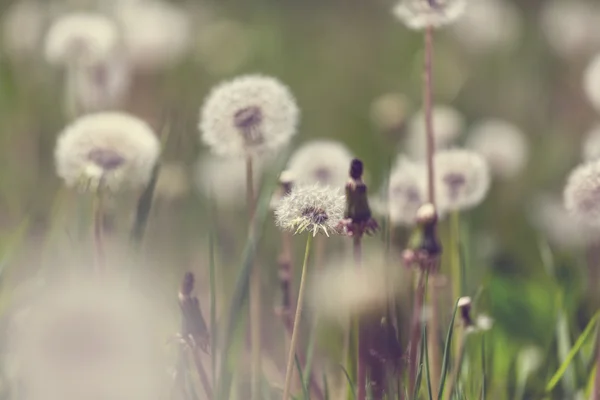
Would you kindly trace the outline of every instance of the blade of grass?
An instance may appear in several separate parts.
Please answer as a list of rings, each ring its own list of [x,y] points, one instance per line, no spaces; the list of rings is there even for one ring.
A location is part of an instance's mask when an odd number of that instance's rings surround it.
[[[600,316],[600,310],[594,314],[594,315],[582,333],[578,338],[568,354],[566,358],[552,377],[548,382],[545,388],[546,393],[550,393],[555,387],[561,379],[565,372],[568,368],[572,361],[578,353],[581,348],[588,339],[593,332],[596,325]]]
[[[309,400],[310,396],[306,383],[304,379],[301,380],[301,381],[304,399],[305,400]],[[298,376],[302,377],[303,373],[301,365],[298,357],[296,353],[294,356],[295,360],[295,364],[298,372]]]
[[[349,374],[346,369],[342,364],[338,364],[342,370],[346,378],[348,384],[351,390],[350,391],[352,399],[356,399],[356,394],[355,389]]]
[[[482,378],[481,399],[481,400],[485,400],[486,396],[486,367],[485,346],[485,334],[481,336],[481,362]]]
[[[422,382],[423,359],[425,351],[425,343],[426,335],[425,327],[423,324],[422,331],[420,349],[419,361],[419,365],[416,378],[414,391],[412,397],[413,400],[416,400],[420,391],[421,382]]]
[[[326,374],[323,374],[323,386],[324,396],[324,400],[329,400],[329,391],[328,382]]]
[[[154,167],[150,181],[143,192],[138,201],[136,209],[136,214],[133,226],[131,232],[131,240],[135,250],[140,250],[142,243],[146,227],[147,227],[153,200],[155,190],[160,170],[160,164],[157,163]]]
[[[422,340],[424,343],[424,353],[423,357],[425,361],[426,371],[426,379],[428,390],[428,398],[429,400],[433,400],[433,393],[431,383],[431,376],[429,363],[428,350],[428,346],[426,338],[427,338],[427,327],[426,323],[423,323],[423,336]]]
[[[454,323],[458,308],[458,300],[455,304],[447,334],[443,356],[440,384],[438,392],[438,400],[442,399],[446,378],[448,370],[448,366],[450,358],[450,351],[452,342],[452,338],[454,329]]]

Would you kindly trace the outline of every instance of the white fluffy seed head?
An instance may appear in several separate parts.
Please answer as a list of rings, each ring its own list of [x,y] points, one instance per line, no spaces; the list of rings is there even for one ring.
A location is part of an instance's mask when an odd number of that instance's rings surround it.
[[[583,88],[588,100],[593,107],[598,111],[600,111],[600,54],[597,54],[588,65],[584,72],[583,83]]]
[[[439,209],[446,211],[456,211],[469,209],[476,206],[484,200],[490,186],[490,173],[487,163],[483,157],[476,153],[468,150],[458,149],[452,149],[436,153],[434,157],[436,190],[436,195],[439,205]]]
[[[564,191],[564,201],[565,207],[578,222],[595,226],[600,226],[600,161],[596,161],[581,165],[573,170],[568,178]]]
[[[292,190],[292,192],[280,200],[275,211],[276,224],[282,229],[295,233],[310,232],[314,237],[318,233],[323,233],[328,236],[332,233],[338,233],[338,225],[344,216],[345,204],[345,198],[340,189],[315,185],[307,186],[295,186]]]
[[[600,7],[592,2],[576,0],[567,1],[559,0],[549,0],[544,3],[541,15],[541,24],[542,30],[549,44],[558,55],[567,58],[584,54],[588,54],[592,51],[597,50],[600,46]]]
[[[464,118],[458,111],[451,107],[444,105],[436,105],[432,111],[433,130],[435,141],[435,149],[441,149],[448,148],[462,133],[465,125]],[[422,109],[412,117],[409,123],[406,141],[406,152],[411,156],[415,158],[421,158],[425,157],[427,140],[424,111]]]
[[[65,128],[58,138],[55,150],[55,161],[57,173],[69,187],[78,186],[84,190],[95,191],[99,189],[113,191],[117,191],[126,187],[138,188],[146,185],[150,178],[160,152],[160,145],[156,136],[148,124],[141,120],[128,114],[116,112],[103,112],[81,117]]]
[[[506,49],[511,47],[516,44],[521,34],[522,28],[522,17],[518,9],[511,3],[504,0],[468,0],[465,13],[451,28],[455,36],[464,46],[468,50],[475,53],[480,53],[500,49]]]
[[[169,67],[180,61],[189,49],[191,40],[191,24],[188,14],[173,3],[160,0],[153,0],[149,1],[122,1],[115,4],[114,14],[122,29],[124,45],[129,60],[138,70],[155,70]]]
[[[350,164],[353,158],[353,156],[347,148],[342,144],[336,141],[330,140],[315,140],[307,143],[300,147],[290,158],[287,169],[293,177],[295,184],[302,185],[309,185],[317,183],[323,186],[327,186],[343,188],[348,180]]]
[[[42,39],[47,17],[45,8],[39,2],[31,0],[24,0],[15,2],[7,9],[2,18],[2,42],[8,54],[18,57],[30,57],[38,53],[39,48]]]
[[[28,398],[56,400],[65,399],[76,399],[159,400],[168,386],[164,376],[163,362],[159,352],[165,340],[154,333],[159,325],[154,317],[156,311],[146,300],[123,285],[97,284],[86,281],[75,284],[63,284],[42,288],[18,310],[10,324],[8,354],[5,360],[13,382],[27,392]]]
[[[288,143],[292,136],[296,133],[300,112],[293,96],[288,88],[275,78],[259,75],[247,75],[222,83],[214,88],[207,97],[202,108],[199,127],[203,142],[210,147],[215,154],[233,156],[258,155],[262,153],[275,151]]]
[[[600,124],[598,124],[589,131],[584,140],[582,144],[581,154],[584,161],[588,162],[591,161],[595,161],[600,159]]]
[[[389,198],[387,202],[389,213],[390,222],[395,225],[405,225],[410,226],[416,224],[416,218],[419,207],[427,201],[426,171],[423,165],[414,163],[404,158],[401,158],[391,172],[387,194]]]
[[[246,165],[245,160],[238,158],[221,157],[207,154],[201,157],[197,162],[195,168],[195,185],[198,192],[213,200],[218,207],[229,208],[243,207],[246,203]],[[263,167],[262,163],[258,162],[253,162],[253,181],[256,185],[262,173]]]
[[[466,0],[401,0],[393,9],[394,15],[409,28],[419,30],[430,26],[435,28],[439,28],[452,23],[459,19],[464,12],[466,4]]]
[[[45,44],[45,57],[48,62],[55,65],[80,64],[92,63],[105,60],[114,55],[120,45],[119,31],[116,23],[105,15],[91,12],[73,12],[60,17],[54,21],[46,35]]]
[[[526,165],[528,158],[529,148],[528,143],[522,131],[515,125],[507,121],[496,119],[488,119],[480,122],[473,126],[467,141],[467,147],[483,156],[486,160],[492,173],[502,179],[511,179],[518,175]]]

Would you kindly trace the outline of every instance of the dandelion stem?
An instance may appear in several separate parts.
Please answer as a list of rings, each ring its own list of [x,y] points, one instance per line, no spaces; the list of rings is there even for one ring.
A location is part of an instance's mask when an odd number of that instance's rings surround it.
[[[596,368],[594,384],[592,396],[591,395],[592,400],[600,400],[600,346],[597,345],[596,356]],[[598,330],[598,343],[600,343],[600,330]]]
[[[367,367],[368,345],[367,341],[368,339],[366,335],[367,331],[364,327],[364,322],[359,315],[357,318],[358,351],[357,364],[357,400],[365,400],[367,397],[366,386],[367,388]],[[356,234],[353,238],[353,253],[355,268],[361,268],[362,262],[362,234]]]
[[[439,301],[436,284],[437,284],[436,275],[433,273],[429,280],[430,289],[429,292],[429,300],[431,307],[431,317],[428,322],[430,327],[427,331],[428,351],[428,356],[431,367],[432,375],[431,377],[432,393],[433,398],[438,398],[439,379],[441,371],[441,349],[438,334],[440,330],[439,323],[440,318],[438,305]]]
[[[251,400],[259,400],[261,396],[261,376],[262,358],[261,354],[262,350],[261,337],[261,299],[260,295],[261,283],[261,279],[260,270],[255,261],[256,260],[252,260],[252,266],[250,280],[249,296],[250,308],[250,331],[251,353]],[[249,218],[249,226],[252,226],[255,213],[255,203],[253,161],[250,155],[246,158],[246,181],[247,203]]]
[[[295,354],[298,338],[300,319],[302,313],[306,279],[306,272],[313,236],[308,233],[304,259],[301,272],[300,284],[294,321],[292,335],[288,357],[288,361],[287,365],[283,396],[283,400],[288,400],[290,396],[290,391],[293,368],[295,358]]]
[[[460,216],[459,211],[453,211],[450,215],[450,235],[449,240],[451,263],[451,273],[453,285],[453,294],[455,299],[458,299],[462,294],[461,258],[460,257]]]
[[[104,210],[103,193],[99,190],[94,197],[94,219],[93,217],[94,232],[95,269],[98,274],[105,270],[106,260],[104,242]]]
[[[419,272],[419,276],[414,300],[411,327],[411,333],[409,347],[409,389],[408,393],[414,393],[415,388],[418,365],[417,366],[419,344],[420,340],[422,327],[421,322],[423,305],[425,292],[426,272]]]
[[[462,365],[464,359],[467,336],[463,331],[460,338],[458,341],[458,348],[457,357],[453,369],[452,378],[448,390],[445,394],[445,400],[451,400],[452,396],[459,379]]]

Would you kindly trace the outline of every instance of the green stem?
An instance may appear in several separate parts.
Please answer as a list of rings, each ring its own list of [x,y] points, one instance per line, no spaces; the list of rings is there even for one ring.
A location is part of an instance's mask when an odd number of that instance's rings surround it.
[[[453,372],[452,379],[450,383],[449,389],[446,393],[446,400],[450,400],[452,397],[455,388],[458,382],[465,353],[465,347],[467,336],[463,330],[461,335],[461,339],[458,341],[459,345],[458,355],[456,359]]]
[[[458,299],[462,294],[461,260],[460,253],[460,215],[459,211],[453,211],[450,215],[450,229],[449,244],[451,272],[453,292],[454,299]]]
[[[293,368],[295,357],[295,351],[298,339],[299,327],[303,307],[306,279],[306,272],[311,245],[313,236],[309,234],[307,238],[304,260],[302,266],[300,283],[295,316],[288,358],[283,396],[283,400],[288,400],[290,396],[290,391]]]

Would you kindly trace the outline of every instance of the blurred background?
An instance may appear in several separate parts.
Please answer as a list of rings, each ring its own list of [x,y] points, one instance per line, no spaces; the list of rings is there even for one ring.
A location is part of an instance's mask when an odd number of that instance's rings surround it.
[[[217,262],[224,300],[230,292],[248,230],[243,204],[222,202],[214,215],[206,200],[206,181],[235,182],[235,170],[208,162],[208,150],[200,144],[198,128],[199,110],[212,85],[246,72],[273,75],[290,87],[303,114],[293,148],[314,138],[338,139],[366,164],[370,193],[378,193],[386,181],[392,161],[404,150],[411,119],[421,108],[423,44],[422,34],[407,29],[392,15],[393,2],[354,0],[203,1],[129,0],[0,1],[0,256],[2,300],[5,304],[17,286],[40,274],[51,279],[89,261],[89,201],[64,187],[54,171],[54,140],[74,116],[65,104],[67,87],[65,69],[48,61],[47,32],[54,21],[71,12],[100,12],[114,19],[122,33],[123,49],[114,72],[114,102],[108,107],[90,100],[91,108],[119,108],[147,120],[163,140],[162,169],[146,237],[143,261],[137,261],[158,300],[163,298],[166,309],[176,310],[176,291],[184,271],[195,271],[202,308],[208,309],[208,241],[210,226],[217,226]],[[462,118],[455,145],[466,143],[472,127],[484,120],[499,119],[512,123],[525,134],[528,145],[526,166],[509,179],[496,179],[484,203],[463,217],[469,267],[468,292],[481,295],[479,306],[495,319],[494,340],[498,391],[508,397],[516,380],[514,367],[522,351],[532,347],[548,360],[533,380],[533,387],[552,374],[598,305],[597,286],[599,247],[564,214],[562,192],[568,173],[583,160],[582,141],[600,120],[584,89],[585,70],[600,49],[600,3],[580,0],[473,0],[460,21],[435,33],[434,90],[436,104],[452,107]],[[258,255],[263,265],[265,325],[276,326],[277,318],[271,312],[279,301],[277,269],[278,231],[268,219]],[[137,194],[115,199],[112,216],[106,221],[114,263],[132,263],[125,250]],[[394,246],[401,250],[408,230],[403,230]],[[333,253],[343,245],[336,238],[330,248]],[[574,379],[587,383],[587,375],[577,374]],[[244,196],[233,189],[228,198]],[[171,321],[176,330],[177,313]]]

